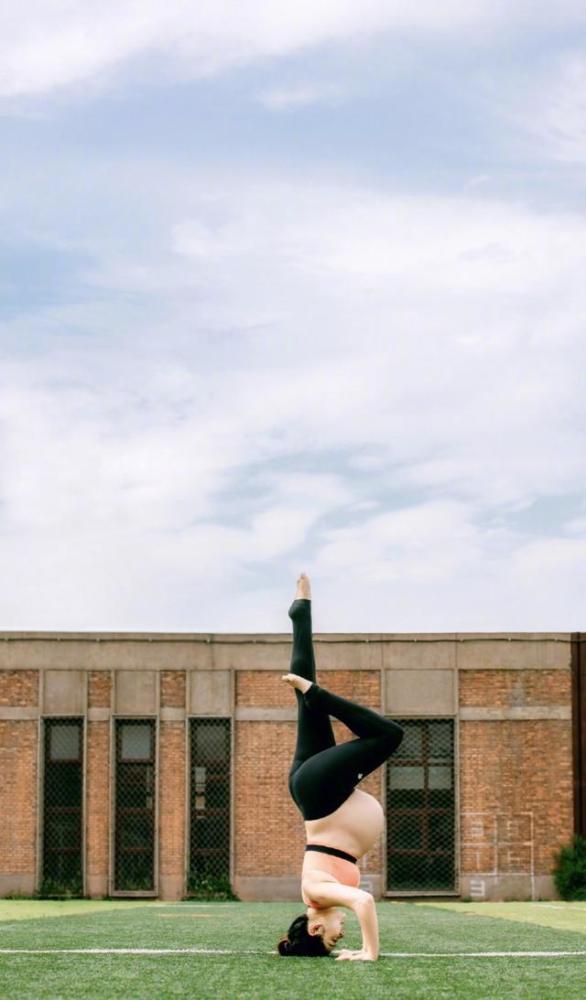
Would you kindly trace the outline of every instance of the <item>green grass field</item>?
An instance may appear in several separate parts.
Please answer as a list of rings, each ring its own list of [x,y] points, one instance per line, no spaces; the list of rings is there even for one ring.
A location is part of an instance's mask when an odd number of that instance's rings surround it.
[[[483,904],[382,902],[378,905],[382,956],[376,964],[281,958],[274,950],[275,942],[302,907],[287,903],[237,903],[53,902],[0,900],[0,997],[5,998],[128,998],[204,997],[268,998],[342,998],[346,1000],[455,997],[476,998],[526,998],[530,1000],[557,1000],[586,996],[586,903]],[[343,947],[359,947],[360,937],[357,923],[349,913]]]

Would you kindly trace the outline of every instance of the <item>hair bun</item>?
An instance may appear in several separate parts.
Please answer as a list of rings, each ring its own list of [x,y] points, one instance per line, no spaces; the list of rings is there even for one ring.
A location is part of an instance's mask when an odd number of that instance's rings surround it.
[[[281,955],[285,956],[291,954],[291,941],[287,938],[283,938],[285,939],[280,940],[278,944],[278,950]]]

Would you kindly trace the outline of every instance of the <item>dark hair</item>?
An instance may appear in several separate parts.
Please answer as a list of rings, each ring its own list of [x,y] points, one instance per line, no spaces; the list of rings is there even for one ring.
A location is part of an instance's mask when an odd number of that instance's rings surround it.
[[[289,928],[286,936],[278,942],[278,951],[283,956],[314,957],[327,957],[331,952],[325,945],[321,936],[308,934],[308,915],[304,913],[294,919]]]

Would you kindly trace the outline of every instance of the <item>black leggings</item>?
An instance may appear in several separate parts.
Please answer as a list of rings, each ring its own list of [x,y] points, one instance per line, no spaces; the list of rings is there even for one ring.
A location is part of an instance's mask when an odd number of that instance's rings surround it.
[[[315,683],[315,662],[312,643],[311,602],[306,599],[296,599],[288,610],[293,622],[293,648],[290,671],[314,682],[305,695],[296,690],[298,705],[298,726],[297,743],[289,776],[289,790],[305,820],[315,820],[331,814],[349,797],[358,782],[380,766],[398,747],[403,737],[403,729],[396,723],[371,710],[329,692]],[[336,746],[329,715],[341,720],[359,738]]]

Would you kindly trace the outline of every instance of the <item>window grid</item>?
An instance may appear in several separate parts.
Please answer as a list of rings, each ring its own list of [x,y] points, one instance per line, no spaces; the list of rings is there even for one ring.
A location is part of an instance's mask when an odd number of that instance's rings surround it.
[[[81,896],[83,892],[83,843],[82,828],[83,806],[83,722],[81,718],[57,717],[44,720],[43,816],[42,829],[42,870],[40,891],[42,896]]]
[[[454,724],[453,719],[398,719],[406,731],[403,743],[389,761],[387,771],[387,890],[401,892],[454,891],[456,875]]]
[[[192,896],[210,898],[233,898],[230,882],[230,826],[231,722],[229,718],[195,718],[190,720],[189,836],[188,892]]]
[[[115,800],[114,873],[114,892],[153,892],[155,888],[154,880],[156,783],[156,725],[154,719],[116,719],[115,726],[116,765]]]

